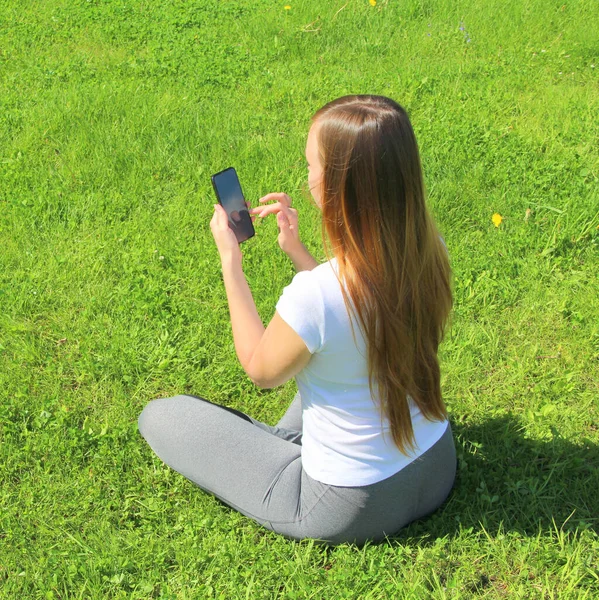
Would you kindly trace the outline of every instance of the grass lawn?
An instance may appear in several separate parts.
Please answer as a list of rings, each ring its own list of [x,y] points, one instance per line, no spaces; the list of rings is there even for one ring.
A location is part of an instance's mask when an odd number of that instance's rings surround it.
[[[374,6],[367,0],[0,0],[0,599],[166,598],[598,598],[599,592],[599,14],[593,0],[378,0]],[[444,393],[455,433],[460,466],[454,492],[440,510],[384,543],[330,548],[284,539],[242,517],[161,464],[137,432],[136,419],[148,399],[188,392],[243,410],[264,421],[276,422],[295,393],[295,383],[262,392],[245,376],[235,357],[217,253],[208,227],[214,201],[209,175],[233,164],[250,202],[271,191],[288,191],[299,209],[302,239],[316,257],[323,259],[318,212],[308,200],[303,152],[311,114],[326,102],[349,92],[389,95],[408,109],[420,143],[430,207],[449,248],[454,276],[454,312],[441,352]],[[244,269],[265,322],[294,269],[277,247],[275,220],[265,220],[244,248]]]

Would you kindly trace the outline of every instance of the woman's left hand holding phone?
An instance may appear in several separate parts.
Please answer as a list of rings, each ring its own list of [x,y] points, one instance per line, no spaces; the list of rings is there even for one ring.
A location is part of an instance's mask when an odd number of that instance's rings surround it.
[[[221,262],[225,260],[230,260],[241,263],[242,257],[240,246],[232,229],[230,228],[228,216],[224,208],[219,204],[215,204],[214,207],[215,210],[210,223],[211,231],[221,258]],[[249,210],[249,204],[247,203]]]

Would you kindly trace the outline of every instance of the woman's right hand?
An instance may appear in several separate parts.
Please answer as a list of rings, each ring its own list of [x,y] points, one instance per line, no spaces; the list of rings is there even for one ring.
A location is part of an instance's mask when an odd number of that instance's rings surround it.
[[[299,237],[298,222],[298,215],[297,211],[291,207],[292,200],[287,194],[281,193],[270,193],[259,199],[260,204],[271,202],[273,203],[254,208],[249,211],[251,215],[263,218],[271,214],[275,214],[277,219],[277,224],[279,229],[278,242],[280,247],[286,254],[290,255],[302,248],[302,245]]]

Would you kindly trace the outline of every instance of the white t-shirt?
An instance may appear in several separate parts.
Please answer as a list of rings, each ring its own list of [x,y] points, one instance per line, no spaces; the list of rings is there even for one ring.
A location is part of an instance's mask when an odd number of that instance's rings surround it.
[[[416,443],[416,451],[408,455],[401,453],[393,441],[388,420],[381,417],[381,413],[369,390],[366,343],[359,327],[354,319],[355,343],[352,334],[349,317],[336,274],[338,265],[334,259],[308,271],[299,272],[284,290],[275,308],[280,316],[302,339],[313,356],[307,366],[295,377],[302,400],[303,429],[302,442],[302,465],[309,476],[325,484],[349,487],[363,486],[378,482],[396,473],[416,459],[440,439],[447,427],[447,421],[430,421],[423,416],[415,403],[409,398],[412,422]]]

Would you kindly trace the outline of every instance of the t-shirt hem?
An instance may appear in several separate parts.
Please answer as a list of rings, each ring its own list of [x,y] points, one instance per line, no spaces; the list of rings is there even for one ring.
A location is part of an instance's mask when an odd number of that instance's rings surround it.
[[[304,470],[311,478],[324,484],[336,487],[364,487],[378,483],[395,475],[423,456],[429,450],[441,439],[446,432],[450,422],[447,420],[443,429],[438,437],[433,438],[432,442],[429,444],[415,456],[406,456],[406,460],[399,467],[375,473],[368,477],[359,478],[359,482],[340,479],[330,478],[314,472],[309,464],[307,465],[302,456],[302,466]]]

